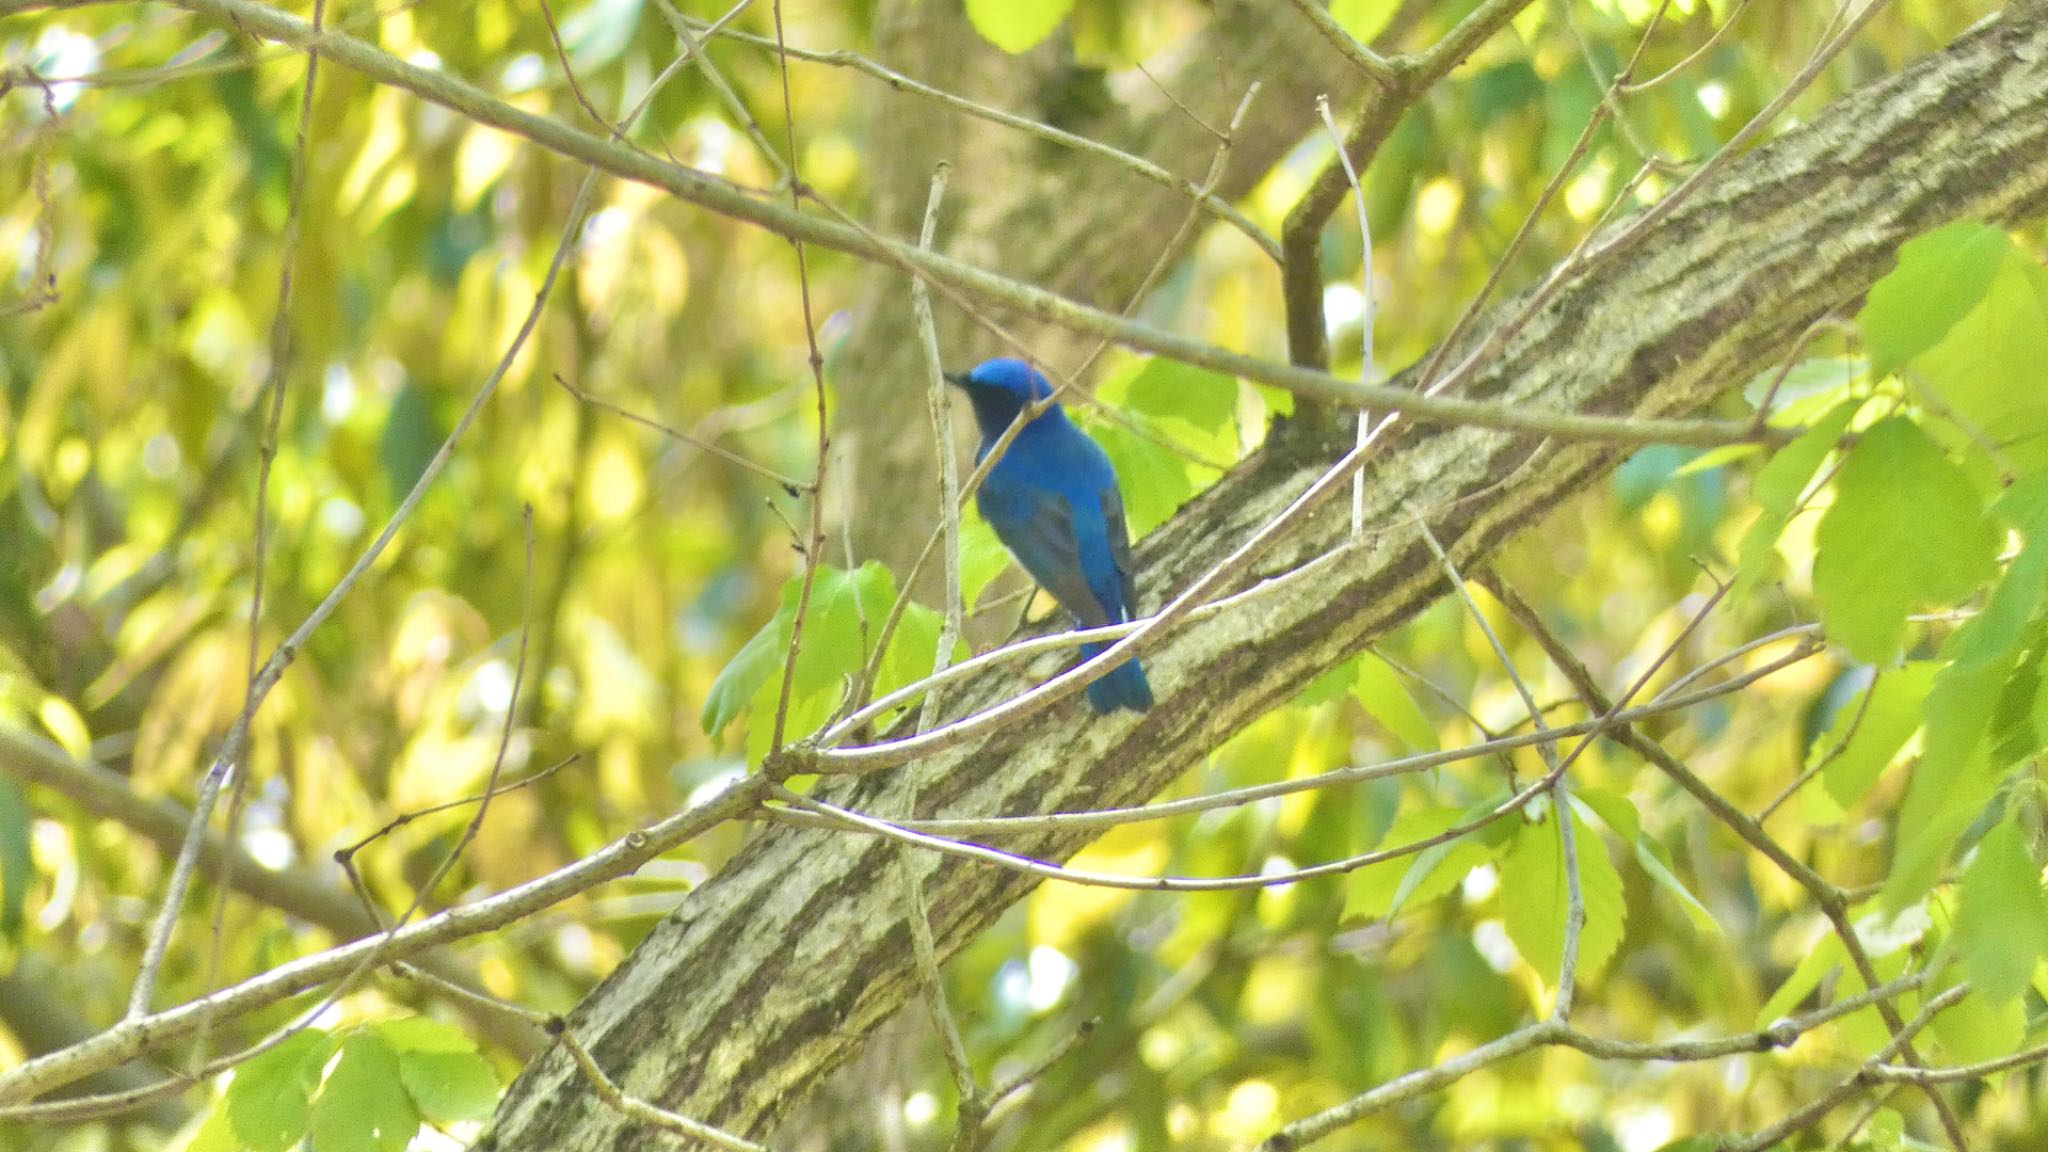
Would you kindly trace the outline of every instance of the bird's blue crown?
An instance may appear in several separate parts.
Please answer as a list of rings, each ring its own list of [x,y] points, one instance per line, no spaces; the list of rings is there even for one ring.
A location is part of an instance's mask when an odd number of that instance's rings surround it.
[[[1047,378],[1039,371],[1022,360],[1013,358],[995,358],[983,362],[967,373],[966,382],[969,386],[997,390],[1011,395],[1022,404],[1047,399],[1052,395],[1053,389]]]

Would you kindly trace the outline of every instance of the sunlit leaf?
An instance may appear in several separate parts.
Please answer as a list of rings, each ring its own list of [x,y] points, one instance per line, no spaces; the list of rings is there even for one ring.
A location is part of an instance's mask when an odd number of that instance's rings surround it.
[[[1757,474],[1752,490],[1761,513],[1745,532],[1739,546],[1739,569],[1734,594],[1741,597],[1759,579],[1805,490],[1861,406],[1858,401],[1847,401],[1835,407],[1792,443],[1779,450]]]
[[[1984,839],[1962,877],[1954,936],[1959,958],[1975,989],[1991,1002],[2000,1003],[2018,995],[2027,985],[2037,961],[2048,954],[2048,896],[2043,893],[2039,864],[2035,861],[2017,811],[2009,811]]]
[[[309,1130],[314,1146],[322,1152],[403,1152],[419,1129],[419,1116],[402,1078],[398,1054],[382,1039],[371,1032],[359,1032],[344,1042],[339,1057],[312,1107]]]
[[[1920,725],[1923,705],[1941,665],[1931,661],[1911,661],[1895,669],[1881,672],[1859,698],[1836,712],[1834,723],[1813,746],[1813,762],[1827,761],[1821,777],[1830,796],[1845,810],[1863,797]]]
[[[238,1067],[223,1102],[236,1137],[251,1152],[281,1152],[298,1142],[308,1129],[311,1091],[318,1084],[321,1067],[332,1050],[328,1034],[308,1029],[288,1037],[274,1047]]]
[[[1159,357],[1148,360],[1128,386],[1125,402],[1132,409],[1155,418],[1183,421],[1197,430],[1213,434],[1227,430],[1235,413],[1238,387],[1236,378]]]
[[[1998,519],[2021,526],[2026,541],[1979,612],[1958,627],[1941,649],[1947,665],[1938,672],[1924,703],[1924,747],[1899,814],[1895,854],[1885,890],[1886,906],[1897,911],[1914,902],[1932,886],[1956,841],[1990,801],[2005,766],[1994,760],[1985,737],[2003,688],[2027,638],[2027,630],[2048,591],[2048,475],[2026,479],[2007,491],[1993,508]]]
[[[1383,659],[1371,652],[1359,657],[1358,672],[1353,691],[1370,715],[1410,748],[1420,751],[1437,751],[1439,746],[1436,730],[1423,712],[1401,676]]]
[[[1966,426],[1965,442],[1974,444],[1979,436],[1996,446],[1993,463],[2026,474],[2048,467],[2048,338],[2048,269],[2015,252],[2004,264],[1973,309],[1962,317],[1940,342],[1912,362],[1917,380],[1940,396],[1946,410]]]
[[[1969,995],[1934,1017],[1930,1030],[1941,1045],[1945,1063],[1967,1064],[1991,1060],[2010,1055],[2021,1047],[2027,1036],[2027,1012],[2025,1002],[2018,997],[1995,998],[1987,995]],[[1952,971],[1929,986],[1929,996],[1938,994],[1959,981],[1962,974]]]
[[[1501,867],[1501,911],[1509,935],[1524,959],[1554,987],[1561,972],[1569,904],[1569,883],[1558,814],[1539,823],[1523,822]],[[1626,911],[1620,877],[1602,839],[1583,821],[1572,815],[1585,919],[1579,942],[1578,978],[1583,982],[1596,978],[1616,952],[1623,938]]]
[[[1360,918],[1381,919],[1392,915],[1407,903],[1433,901],[1457,888],[1471,869],[1490,860],[1496,847],[1486,830],[1480,830],[1419,851],[1354,870],[1347,875],[1343,916],[1347,920]],[[1473,818],[1477,813],[1446,807],[1428,807],[1401,813],[1380,841],[1380,848],[1391,849],[1429,839]]]
[[[1755,1017],[1755,1027],[1764,1028],[1788,1016],[1817,989],[1822,979],[1837,968],[1847,963],[1847,953],[1838,936],[1826,932],[1814,945],[1801,954],[1798,964],[1774,992]]]
[[[705,732],[716,739],[744,709],[764,683],[780,668],[784,648],[780,619],[775,619],[762,626],[714,679],[700,714],[700,722]]]
[[[1006,52],[1019,53],[1029,50],[1052,34],[1073,9],[1074,0],[966,0],[967,12],[977,31],[986,39]]]
[[[1814,589],[1821,602],[1829,635],[1862,660],[1884,666],[1897,660],[1908,614],[1916,605],[1949,603],[1972,592],[1992,574],[1999,541],[1969,480],[1912,421],[1894,416],[1868,429],[1850,452],[1836,480],[1836,500],[1821,520],[1816,539]]]
[[[1401,6],[1398,0],[1330,0],[1329,13],[1352,37],[1362,42],[1369,42],[1383,30]]]
[[[2001,229],[1965,220],[1945,226],[1906,242],[1899,250],[1897,266],[1872,288],[1857,319],[1870,349],[1873,375],[1884,376],[1933,346],[1978,303],[2014,249],[2009,238]]]

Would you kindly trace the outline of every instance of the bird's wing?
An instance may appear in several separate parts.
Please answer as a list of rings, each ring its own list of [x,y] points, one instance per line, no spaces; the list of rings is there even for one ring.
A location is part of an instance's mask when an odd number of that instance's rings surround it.
[[[1064,495],[1048,489],[1007,488],[993,494],[985,484],[982,505],[984,515],[1004,543],[1036,581],[1086,627],[1098,627],[1112,622],[1108,611],[1091,588],[1083,567],[1080,543],[1075,530],[1073,507]]]
[[[1121,598],[1120,611],[1116,613],[1120,622],[1134,617],[1137,612],[1137,598],[1127,522],[1119,489],[1113,485],[1102,491],[1101,497],[1111,555],[1118,575]]]

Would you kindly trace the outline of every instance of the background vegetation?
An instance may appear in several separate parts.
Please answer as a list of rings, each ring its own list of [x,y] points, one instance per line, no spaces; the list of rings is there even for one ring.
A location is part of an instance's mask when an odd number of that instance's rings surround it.
[[[308,55],[186,7],[9,3],[0,13],[0,921],[0,1068],[79,1042],[126,1012],[194,800],[225,741],[245,770],[219,802],[246,897],[221,897],[222,854],[204,856],[150,1002],[174,1006],[388,923],[510,890],[759,771],[781,721],[791,739],[929,671],[942,639],[943,581],[908,571],[939,519],[923,367],[902,270],[785,237],[584,166],[323,57],[303,120]],[[1191,798],[1586,721],[1641,677],[1644,699],[1691,682],[1730,689],[1638,726],[1660,743],[1564,739],[1107,831],[1067,866],[1128,876],[1259,877],[1442,836],[1570,759],[1563,787],[1423,852],[1315,878],[1196,893],[1041,883],[945,963],[944,1001],[982,1088],[1033,1072],[987,1121],[989,1148],[1240,1148],[1419,1068],[1457,1071],[1327,1137],[1323,1148],[1710,1148],[1720,1132],[1797,1147],[2041,1147],[2048,910],[2038,868],[2048,541],[2048,282],[2038,224],[1954,223],[1912,243],[1866,305],[1846,307],[1714,414],[1790,431],[1721,447],[1647,444],[1417,615],[1214,749],[1165,798]],[[914,239],[935,158],[953,164],[935,247],[1230,351],[1302,363],[1270,256],[1244,229],[1185,208],[1127,219],[1142,256],[1081,244],[1060,221],[1114,210],[1122,165],[904,94],[849,60],[949,60],[915,77],[1092,139],[1160,115],[1201,143],[1160,164],[1197,185],[1227,136],[1224,190],[1256,232],[1278,237],[1372,83],[1340,56],[1220,69],[1214,90],[1174,91],[1178,65],[1231,14],[1185,0],[741,4],[475,2],[325,5],[318,19],[397,58],[785,206],[797,172],[811,213]],[[1330,371],[1380,380],[1432,353],[1495,274],[1509,295],[1542,281],[1606,215],[1654,205],[1777,97],[1864,5],[1598,0],[1504,5],[1338,0],[1340,26],[1389,53],[1428,49],[1480,9],[1500,26],[1391,124],[1363,179],[1372,264],[1348,204],[1315,241]],[[87,1117],[0,1113],[0,1141],[33,1149],[146,1148],[459,1147],[544,1037],[445,980],[543,1016],[568,1012],[759,826],[731,820],[616,881],[393,970],[220,1020],[86,1086],[113,1094],[196,1072],[194,1084]],[[1118,464],[1136,533],[1148,534],[1286,426],[1335,417],[1280,388],[1119,349],[1026,325],[1027,343],[1077,380],[1069,399]],[[978,1098],[915,1006],[765,1138],[779,1149],[945,1148]],[[1947,44],[1997,5],[1898,0],[1870,17],[1769,126],[1773,134]],[[1028,604],[992,535],[970,514],[960,528],[966,652],[1002,643]],[[1702,1059],[1556,1043],[1488,1057],[1484,1046],[1551,1012],[1569,971],[1584,1035],[1653,1045],[1752,1037]],[[938,326],[949,367],[1003,347],[944,291]],[[1965,1065],[2024,1052],[2021,1066],[1923,1093],[1902,1064]],[[1889,1009],[1925,1028],[1908,1062],[1876,1007],[1828,1014],[1876,979]],[[1740,827],[1654,767],[1664,747],[1711,784]],[[228,1079],[209,1065],[317,1012],[311,1024]],[[1018,187],[1087,188],[1095,171],[1109,205],[1007,199]],[[288,637],[295,646],[241,735],[251,684]],[[906,585],[923,595],[877,658],[880,623]],[[1103,724],[1071,701],[1029,725]],[[800,602],[804,648],[786,685],[782,663]],[[1838,1108],[1789,1124],[1861,1068]],[[1257,20],[1307,21],[1296,4],[1263,3]],[[957,124],[936,143],[905,115]],[[1335,97],[1329,128],[1302,90]]]

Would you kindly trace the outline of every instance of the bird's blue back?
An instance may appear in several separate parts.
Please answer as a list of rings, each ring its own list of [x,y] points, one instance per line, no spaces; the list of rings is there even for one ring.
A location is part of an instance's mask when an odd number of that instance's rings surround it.
[[[1135,592],[1122,499],[1113,467],[1105,452],[1055,404],[1021,430],[986,476],[976,499],[983,516],[1027,571],[1086,628],[1128,621],[1135,610]],[[1024,405],[1050,396],[1050,387],[1036,371],[1016,360],[994,360],[955,380],[973,400],[983,439],[976,460],[984,459]],[[1134,658],[1089,685],[1090,703],[1099,711],[1149,709],[1153,699],[1139,663]],[[1083,645],[1083,655],[1093,656],[1107,645]]]

